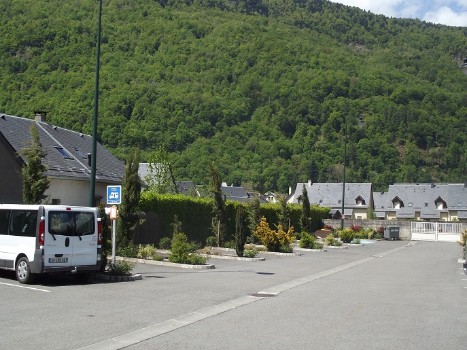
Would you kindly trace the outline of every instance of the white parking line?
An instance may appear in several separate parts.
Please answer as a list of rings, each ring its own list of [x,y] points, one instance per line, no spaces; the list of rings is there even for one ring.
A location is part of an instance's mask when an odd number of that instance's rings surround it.
[[[48,290],[42,289],[37,288],[13,284],[0,282],[0,285],[4,285],[8,286],[21,288],[33,290],[35,291],[46,292],[48,293],[52,291]]]

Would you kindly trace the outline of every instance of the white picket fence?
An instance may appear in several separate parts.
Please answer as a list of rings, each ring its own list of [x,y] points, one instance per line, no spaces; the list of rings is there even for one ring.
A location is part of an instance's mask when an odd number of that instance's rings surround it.
[[[452,242],[456,242],[460,240],[461,235],[462,231],[462,223],[451,223],[429,222],[411,222],[411,240],[432,241]]]

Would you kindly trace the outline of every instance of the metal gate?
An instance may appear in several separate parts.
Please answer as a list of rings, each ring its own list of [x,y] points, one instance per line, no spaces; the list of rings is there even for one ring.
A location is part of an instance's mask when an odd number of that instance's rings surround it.
[[[427,222],[411,222],[411,240],[435,241],[452,242],[456,242],[460,240],[460,236],[462,231],[462,223],[449,223]]]

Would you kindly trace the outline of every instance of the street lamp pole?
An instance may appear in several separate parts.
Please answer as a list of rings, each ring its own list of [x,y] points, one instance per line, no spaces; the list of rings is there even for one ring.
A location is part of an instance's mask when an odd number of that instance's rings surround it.
[[[343,175],[342,196],[342,203],[341,224],[341,230],[345,229],[344,228],[344,222],[345,216],[344,212],[345,208],[345,195],[346,175],[346,162],[347,142],[347,119],[345,115],[344,116],[344,145],[343,166]]]
[[[101,28],[102,6],[102,0],[99,0],[98,22],[97,29],[97,39],[96,62],[95,87],[94,96],[94,114],[93,118],[92,141],[91,166],[90,185],[89,206],[94,207],[95,205],[95,194],[96,162],[97,134],[98,112],[99,86],[100,53],[101,35]]]

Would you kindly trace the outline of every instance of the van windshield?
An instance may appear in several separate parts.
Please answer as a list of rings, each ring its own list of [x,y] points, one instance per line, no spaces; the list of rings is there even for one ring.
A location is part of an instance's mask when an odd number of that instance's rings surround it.
[[[90,235],[94,234],[95,227],[94,222],[94,213],[90,212],[80,212],[58,211],[50,211],[48,215],[48,230],[51,234],[55,235],[76,236],[86,235]]]

